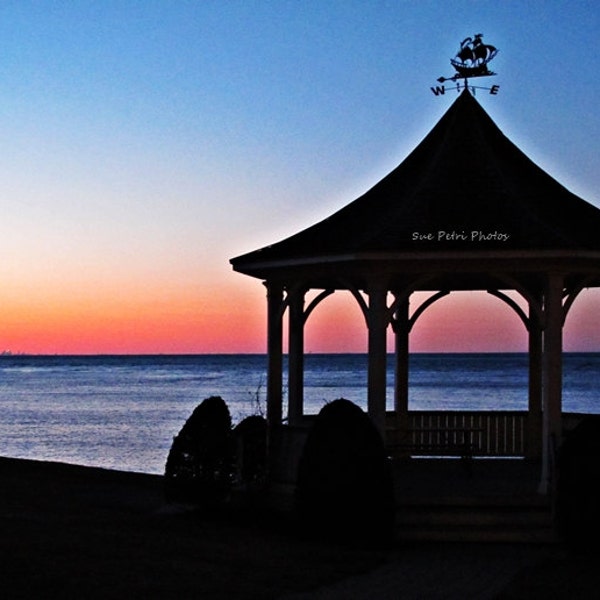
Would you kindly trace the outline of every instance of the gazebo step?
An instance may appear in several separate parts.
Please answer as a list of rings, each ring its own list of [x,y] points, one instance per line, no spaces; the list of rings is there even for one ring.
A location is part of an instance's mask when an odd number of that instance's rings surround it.
[[[483,508],[488,509],[507,510],[523,508],[529,510],[550,510],[549,498],[538,494],[519,495],[501,494],[482,495],[438,495],[434,496],[429,495],[413,495],[397,498],[396,505],[400,508],[404,507],[408,510],[428,508],[434,509],[439,508],[461,508],[475,510]]]
[[[550,527],[517,527],[497,526],[475,527],[449,526],[401,526],[397,525],[395,539],[399,542],[419,542],[424,541],[457,542],[536,543],[556,543],[558,539],[555,530]]]
[[[526,507],[518,508],[498,508],[494,507],[473,509],[473,507],[450,507],[416,507],[409,509],[405,507],[399,507],[396,514],[396,519],[398,523],[410,525],[424,524],[470,526],[489,525],[513,525],[517,526],[540,525],[546,525],[551,523],[551,515],[544,510],[532,510]]]
[[[542,542],[546,543],[556,541],[556,536],[550,511],[544,506],[459,506],[455,505],[441,506],[398,506],[396,514],[396,531],[398,540],[428,541],[469,541]]]

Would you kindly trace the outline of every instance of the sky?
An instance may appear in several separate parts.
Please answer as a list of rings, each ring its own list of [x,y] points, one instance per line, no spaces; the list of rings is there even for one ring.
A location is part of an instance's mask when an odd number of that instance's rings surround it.
[[[547,172],[573,192],[600,208],[600,118],[596,103],[600,93],[600,4],[595,0],[539,1],[213,0],[0,0],[0,350],[38,354],[175,353],[264,352],[266,348],[265,291],[261,281],[233,272],[228,259],[284,238],[326,217],[365,192],[406,157],[450,106],[457,93],[435,96],[431,91],[438,77],[453,75],[450,62],[463,38],[479,33],[500,51],[490,67],[498,74],[488,82],[501,86],[497,96],[478,91],[478,101],[506,135]],[[496,298],[478,293],[454,293],[434,304],[418,321],[411,336],[411,351],[525,351],[527,340],[520,318]],[[305,349],[310,352],[365,351],[365,323],[352,299],[335,293],[310,316]],[[564,346],[568,351],[600,351],[600,291],[583,291],[567,318]]]

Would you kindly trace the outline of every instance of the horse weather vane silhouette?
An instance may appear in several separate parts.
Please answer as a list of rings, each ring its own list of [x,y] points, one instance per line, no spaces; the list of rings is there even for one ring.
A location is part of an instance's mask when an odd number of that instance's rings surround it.
[[[490,94],[495,95],[499,92],[499,85],[493,85],[490,87],[485,87],[469,85],[468,80],[470,78],[493,76],[497,74],[489,70],[488,65],[491,60],[497,55],[498,49],[491,45],[485,44],[482,42],[483,34],[479,33],[471,37],[466,38],[461,42],[459,50],[454,58],[449,61],[456,71],[454,75],[450,77],[440,77],[436,80],[443,85],[430,88],[435,95],[443,95],[446,90],[445,82],[450,81],[457,82],[456,89],[459,93],[461,89],[469,87],[475,94],[475,89],[483,89],[488,90]]]

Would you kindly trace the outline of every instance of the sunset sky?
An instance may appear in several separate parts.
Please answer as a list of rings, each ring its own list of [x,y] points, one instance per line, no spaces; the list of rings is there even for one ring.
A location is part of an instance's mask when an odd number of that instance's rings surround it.
[[[600,207],[600,4],[595,0],[545,1],[225,0],[3,0],[0,4],[0,205],[0,350],[31,353],[177,353],[264,352],[266,347],[265,292],[260,281],[232,272],[228,259],[291,235],[325,217],[365,192],[406,157],[456,99],[456,92],[436,97],[430,90],[439,76],[452,76],[450,62],[463,38],[478,33],[501,50],[492,65],[500,94],[477,93],[477,99],[503,132],[538,164],[575,194]],[[411,339],[411,351],[526,351],[526,333],[517,316],[493,296],[455,293],[435,304],[417,323]],[[367,330],[354,302],[336,294],[311,316],[307,330],[307,351],[364,351]],[[565,350],[600,351],[600,291],[585,291],[573,307],[565,330]]]

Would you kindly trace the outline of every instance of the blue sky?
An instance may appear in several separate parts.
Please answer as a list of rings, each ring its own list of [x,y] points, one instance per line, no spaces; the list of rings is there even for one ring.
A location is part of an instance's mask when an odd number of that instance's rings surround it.
[[[479,91],[477,98],[504,132],[536,162],[574,192],[600,207],[598,76],[600,72],[600,4],[595,1],[261,1],[18,1],[0,1],[0,124],[2,131],[0,174],[2,280],[0,303],[9,308],[0,327],[0,349],[8,343],[36,349],[34,328],[26,341],[9,340],[7,320],[30,314],[32,326],[55,319],[65,332],[100,315],[102,302],[113,316],[121,301],[157,320],[172,318],[170,306],[190,302],[188,316],[208,310],[214,324],[221,313],[209,311],[216,286],[229,298],[263,311],[261,284],[231,272],[228,259],[296,232],[333,212],[365,191],[405,158],[448,108],[456,93],[435,97],[430,90],[439,76],[453,74],[449,61],[463,38],[478,33],[501,51],[492,64],[501,93],[494,97]],[[71,331],[63,344],[50,340],[45,349],[93,348],[92,333],[85,344]],[[207,351],[202,324],[197,323],[197,351]],[[60,314],[59,305],[78,317],[70,327]],[[166,350],[195,349],[192,339],[185,346],[170,345]],[[160,352],[162,342],[157,338],[149,348]],[[105,341],[97,350],[111,350]]]

